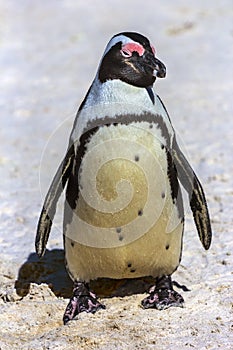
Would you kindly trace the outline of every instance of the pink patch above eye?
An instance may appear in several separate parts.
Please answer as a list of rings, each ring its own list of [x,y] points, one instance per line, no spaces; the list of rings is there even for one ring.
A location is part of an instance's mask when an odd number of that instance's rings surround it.
[[[136,52],[140,55],[138,56],[142,56],[144,54],[145,50],[143,46],[139,44],[135,43],[128,43],[122,46],[122,51],[129,52],[132,54],[134,52]]]

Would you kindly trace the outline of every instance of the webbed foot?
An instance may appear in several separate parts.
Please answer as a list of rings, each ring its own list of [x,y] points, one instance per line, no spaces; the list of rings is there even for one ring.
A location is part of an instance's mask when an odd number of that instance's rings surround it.
[[[92,292],[89,289],[89,285],[83,282],[75,282],[74,284],[73,295],[70,300],[66,308],[63,318],[63,323],[66,324],[71,320],[73,320],[79,313],[83,312],[94,313],[100,309],[105,309],[106,307],[98,301],[96,295]]]
[[[183,307],[184,300],[182,296],[177,292],[173,289],[171,278],[170,276],[164,276],[159,278],[158,279],[157,277],[155,286],[152,287],[149,291],[149,296],[142,300],[141,304],[145,309],[150,308],[155,308],[159,310],[163,310],[168,308],[171,307]]]

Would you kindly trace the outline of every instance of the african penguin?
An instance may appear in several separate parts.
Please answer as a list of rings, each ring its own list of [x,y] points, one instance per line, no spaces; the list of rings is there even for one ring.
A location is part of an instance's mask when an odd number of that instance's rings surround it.
[[[67,152],[57,171],[46,197],[39,221],[36,239],[36,250],[39,256],[44,255],[57,204],[62,191],[66,186],[66,196],[64,214],[64,242],[66,266],[69,273],[74,282],[74,291],[63,317],[64,325],[82,311],[93,312],[106,307],[98,301],[96,296],[89,288],[89,282],[98,278],[112,278],[116,279],[152,276],[155,280],[155,286],[149,290],[149,296],[142,301],[143,308],[165,309],[171,306],[182,306],[184,302],[183,297],[173,289],[171,275],[178,267],[181,259],[184,222],[184,213],[180,182],[188,193],[190,205],[200,239],[205,249],[209,248],[211,241],[211,226],[205,196],[200,182],[177,144],[175,133],[168,114],[159,96],[155,94],[152,87],[157,77],[164,78],[166,74],[166,67],[155,55],[155,50],[146,37],[134,32],[123,32],[112,37],[105,50],[95,78],[87,94],[78,111],[71,134]]]

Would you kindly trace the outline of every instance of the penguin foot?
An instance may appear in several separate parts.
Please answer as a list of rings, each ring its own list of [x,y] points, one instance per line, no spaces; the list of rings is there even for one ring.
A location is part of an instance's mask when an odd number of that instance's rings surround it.
[[[63,321],[64,325],[68,323],[69,321],[74,319],[78,314],[85,311],[85,312],[90,313],[94,313],[100,309],[105,309],[106,307],[98,301],[96,295],[92,292],[89,289],[89,285],[83,282],[75,282],[73,291],[73,295],[70,300],[67,306],[63,317]]]
[[[142,300],[141,304],[145,309],[150,308],[155,308],[159,310],[163,310],[168,308],[171,307],[183,307],[184,300],[182,296],[177,292],[173,289],[171,278],[170,276],[162,276],[164,277],[157,278],[156,281],[156,285],[152,287],[149,291],[149,296]]]

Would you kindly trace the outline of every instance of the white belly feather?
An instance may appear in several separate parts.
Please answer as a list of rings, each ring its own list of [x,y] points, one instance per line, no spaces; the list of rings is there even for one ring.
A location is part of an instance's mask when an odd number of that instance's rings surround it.
[[[170,185],[167,173],[167,161],[166,150],[163,146],[164,140],[159,129],[155,125],[144,122],[136,122],[129,125],[102,126],[91,138],[87,145],[86,151],[81,163],[79,175],[79,196],[76,208],[71,222],[65,225],[65,247],[67,266],[72,279],[88,281],[99,277],[120,278],[132,278],[150,275],[155,277],[166,274],[171,274],[179,264],[181,251],[183,227],[182,223],[172,199]]]

